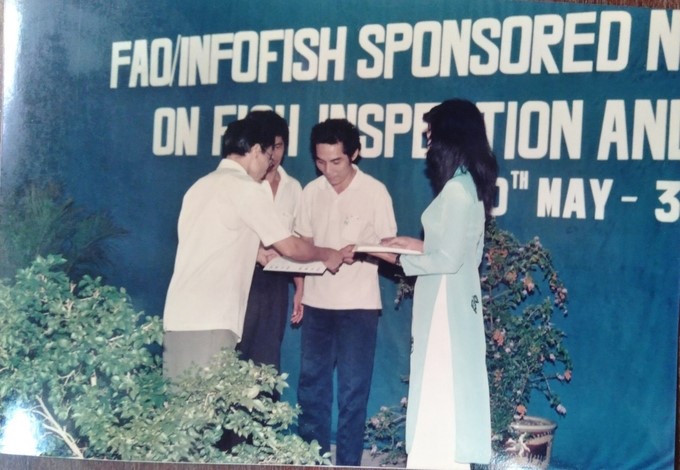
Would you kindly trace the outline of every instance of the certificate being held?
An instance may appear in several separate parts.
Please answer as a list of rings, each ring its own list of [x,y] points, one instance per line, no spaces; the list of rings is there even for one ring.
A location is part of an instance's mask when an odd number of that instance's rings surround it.
[[[354,248],[354,252],[371,253],[385,253],[402,254],[419,255],[423,253],[415,250],[396,247],[392,247],[379,245],[358,245]]]
[[[263,271],[272,271],[287,272],[299,274],[323,274],[327,269],[323,262],[319,261],[309,262],[297,262],[281,256],[277,256],[268,262]]]

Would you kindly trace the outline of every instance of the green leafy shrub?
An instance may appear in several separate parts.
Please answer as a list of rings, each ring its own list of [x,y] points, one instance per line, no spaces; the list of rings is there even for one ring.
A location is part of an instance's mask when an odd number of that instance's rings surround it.
[[[306,464],[328,463],[328,456],[320,456],[317,443],[310,445],[288,431],[300,411],[284,402],[275,402],[270,398],[273,391],[286,387],[285,376],[279,376],[274,369],[238,360],[234,351],[223,351],[210,366],[188,374],[174,385],[162,377],[160,359],[151,350],[162,342],[161,320],[135,311],[124,289],[103,285],[101,279],[85,276],[76,284],[62,270],[63,258],[51,256],[36,259],[28,268],[19,271],[12,282],[0,281],[0,425],[7,430],[10,413],[18,407],[27,410],[37,421],[42,455],[135,460]],[[246,437],[246,441],[225,454],[212,445],[221,437],[223,427]]]

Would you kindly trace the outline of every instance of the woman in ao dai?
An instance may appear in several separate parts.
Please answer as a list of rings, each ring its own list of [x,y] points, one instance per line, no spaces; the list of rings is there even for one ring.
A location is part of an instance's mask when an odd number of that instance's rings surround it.
[[[452,99],[435,106],[423,117],[428,126],[427,171],[435,193],[435,198],[422,215],[424,240],[407,237],[398,237],[382,241],[383,245],[420,251],[421,255],[401,255],[394,259],[407,276],[417,276],[414,294],[412,329],[413,345],[411,360],[409,394],[406,429],[407,468],[442,469],[469,468],[470,463],[488,464],[491,457],[491,438],[488,381],[485,359],[485,345],[479,273],[478,269],[482,258],[485,226],[495,200],[498,166],[487,139],[483,117],[475,105],[467,100]]]

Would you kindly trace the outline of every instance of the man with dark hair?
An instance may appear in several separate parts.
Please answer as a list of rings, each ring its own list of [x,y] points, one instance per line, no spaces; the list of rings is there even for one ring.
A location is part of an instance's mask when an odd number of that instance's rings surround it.
[[[216,170],[200,179],[188,190],[184,197],[178,223],[178,245],[173,275],[168,290],[164,313],[164,371],[170,377],[175,377],[193,364],[199,366],[207,365],[214,354],[225,348],[234,348],[241,336],[250,283],[259,245],[272,246],[278,253],[298,261],[321,260],[332,273],[342,264],[343,255],[334,249],[320,248],[297,237],[275,216],[276,210],[270,194],[261,182],[271,163],[276,134],[258,120],[248,118],[230,123],[223,137],[223,158]]]
[[[307,442],[316,439],[324,451],[330,451],[331,421],[334,370],[337,370],[338,427],[336,437],[336,465],[361,465],[366,410],[372,375],[378,320],[381,304],[377,264],[366,258],[343,266],[336,273],[305,277],[302,303],[294,306],[293,321],[300,321],[303,316],[301,346],[301,367],[298,391],[298,401],[302,410],[297,431]],[[377,245],[381,239],[396,236],[397,229],[390,196],[383,184],[360,170],[354,163],[358,159],[361,146],[357,128],[345,119],[330,119],[312,128],[310,148],[316,167],[322,175],[304,187],[299,214],[296,219],[295,230],[305,239],[321,245],[339,249],[348,245],[364,244]]]
[[[242,337],[236,348],[244,360],[252,359],[255,363],[270,364],[280,371],[281,346],[287,321],[289,296],[288,292],[291,275],[284,272],[264,271],[263,267],[272,257],[277,255],[273,250],[260,246],[252,280],[245,317]],[[295,216],[298,211],[302,188],[299,182],[287,174],[281,165],[288,146],[289,132],[287,121],[273,111],[252,111],[247,117],[259,120],[263,126],[273,131],[275,138],[271,166],[265,175],[263,185],[269,189],[278,215],[288,229],[292,231]]]

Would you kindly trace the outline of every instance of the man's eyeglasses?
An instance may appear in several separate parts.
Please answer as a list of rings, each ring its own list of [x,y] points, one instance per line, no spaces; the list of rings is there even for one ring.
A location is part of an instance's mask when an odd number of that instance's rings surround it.
[[[268,166],[269,168],[273,167],[274,164],[273,159],[273,150],[270,146],[270,150],[264,152],[265,154],[268,158]]]

